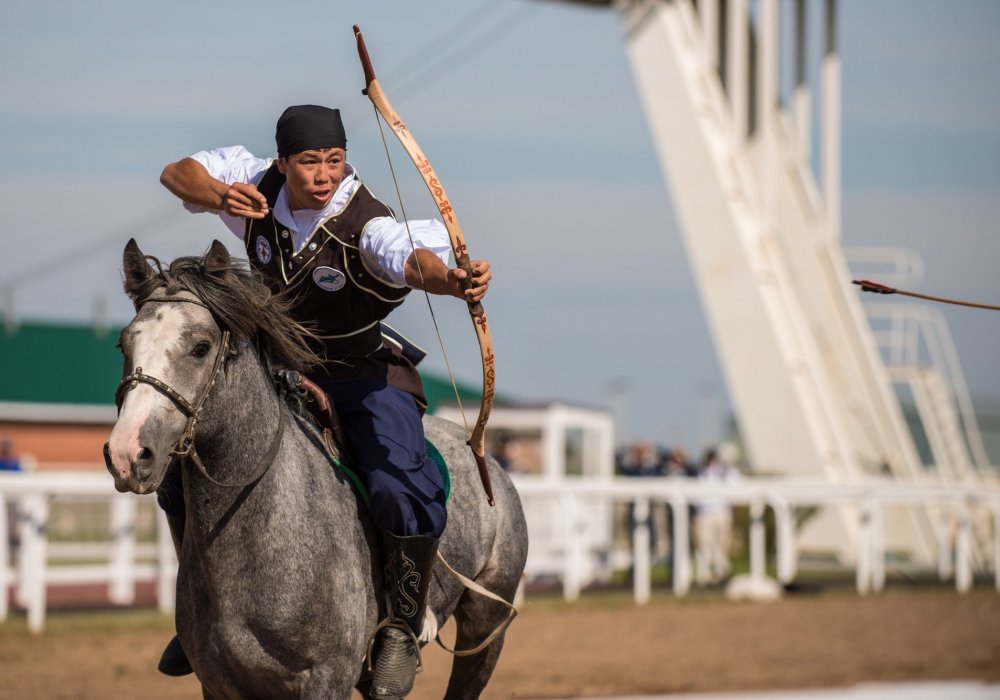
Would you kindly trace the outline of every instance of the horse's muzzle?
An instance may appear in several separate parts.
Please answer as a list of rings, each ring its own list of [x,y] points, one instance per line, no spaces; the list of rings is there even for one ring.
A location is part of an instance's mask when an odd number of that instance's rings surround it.
[[[151,478],[154,472],[154,451],[145,446],[140,447],[135,456],[129,460],[128,471],[120,470],[116,467],[109,441],[104,444],[103,451],[106,467],[114,479],[116,489],[120,492],[130,491],[142,494],[150,492],[156,488],[151,482]]]

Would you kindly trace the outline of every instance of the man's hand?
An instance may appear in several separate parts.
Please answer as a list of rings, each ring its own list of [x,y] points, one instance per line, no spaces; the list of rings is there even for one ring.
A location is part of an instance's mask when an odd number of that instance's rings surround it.
[[[468,275],[465,270],[458,268],[450,269],[448,273],[448,283],[453,295],[470,303],[480,302],[486,295],[492,275],[489,262],[484,260],[472,260],[471,264],[472,274],[472,285],[467,289],[463,289],[463,284]]]
[[[263,219],[268,213],[268,206],[266,198],[259,191],[255,185],[246,183],[233,183],[225,192],[222,199],[222,209],[229,215],[254,219]]]

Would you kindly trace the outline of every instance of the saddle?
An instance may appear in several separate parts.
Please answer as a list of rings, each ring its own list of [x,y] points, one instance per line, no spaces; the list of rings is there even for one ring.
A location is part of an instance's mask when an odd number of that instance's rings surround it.
[[[279,393],[292,410],[298,415],[311,420],[321,435],[323,443],[330,454],[342,458],[346,453],[343,431],[336,412],[324,390],[299,371],[288,369],[283,369],[276,372],[274,377]]]
[[[329,462],[349,479],[367,506],[369,502],[369,494],[362,475],[351,464],[342,427],[335,408],[324,390],[299,371],[282,368],[274,373],[273,378],[279,394],[295,416],[309,424],[314,440],[318,439],[324,449]],[[435,445],[425,437],[425,443],[428,454],[437,467],[444,485],[446,503],[451,498],[451,476],[444,457]]]

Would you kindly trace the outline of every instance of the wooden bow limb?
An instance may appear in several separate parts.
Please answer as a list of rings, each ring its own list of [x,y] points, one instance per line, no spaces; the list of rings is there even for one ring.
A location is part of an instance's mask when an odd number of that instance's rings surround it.
[[[463,289],[468,289],[474,286],[471,261],[462,230],[446,193],[430,163],[401,118],[394,110],[378,82],[359,26],[353,25],[366,86],[363,92],[372,102],[376,110],[396,136],[418,170],[433,198],[448,232],[457,267],[465,271],[466,275],[462,282]],[[481,480],[490,505],[495,505],[491,481],[486,463],[485,430],[493,402],[495,382],[495,360],[490,330],[482,304],[478,302],[467,302],[469,311],[479,342],[483,373],[482,396],[479,414],[468,440],[477,464]]]

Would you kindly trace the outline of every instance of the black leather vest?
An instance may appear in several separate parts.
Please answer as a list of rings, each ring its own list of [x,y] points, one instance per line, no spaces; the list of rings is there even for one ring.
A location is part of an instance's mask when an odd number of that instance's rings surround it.
[[[274,162],[260,181],[257,188],[267,198],[270,214],[262,220],[247,220],[245,244],[249,260],[270,282],[275,290],[292,294],[296,300],[292,311],[296,318],[312,327],[321,340],[326,359],[321,375],[334,378],[379,377],[413,394],[422,401],[422,388],[415,368],[397,352],[382,343],[381,321],[404,300],[411,288],[381,281],[365,264],[358,245],[364,227],[374,218],[394,215],[389,207],[377,200],[362,183],[343,210],[321,222],[301,251],[294,251],[293,231],[273,217],[274,206],[285,179]]]

